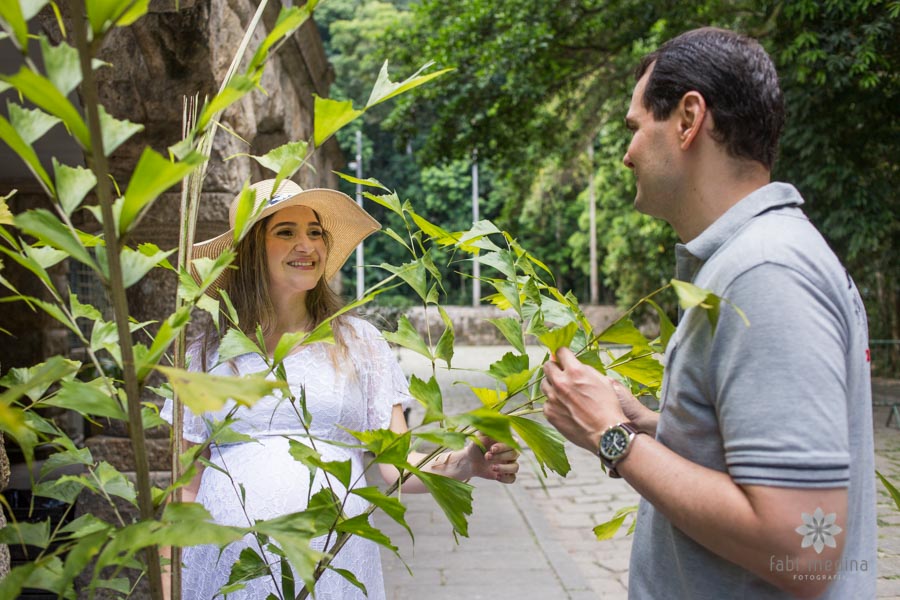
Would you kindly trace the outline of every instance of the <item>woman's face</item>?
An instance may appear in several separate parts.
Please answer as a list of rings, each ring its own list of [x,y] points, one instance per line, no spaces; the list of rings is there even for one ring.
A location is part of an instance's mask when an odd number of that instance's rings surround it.
[[[266,257],[269,275],[269,287],[273,302],[276,307],[284,301],[305,297],[306,292],[314,288],[324,273],[327,251],[323,228],[313,210],[305,206],[292,206],[274,213],[266,224]]]

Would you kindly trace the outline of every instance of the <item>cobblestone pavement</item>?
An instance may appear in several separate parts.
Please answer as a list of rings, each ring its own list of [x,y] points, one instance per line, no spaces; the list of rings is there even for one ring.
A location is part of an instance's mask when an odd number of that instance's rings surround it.
[[[415,575],[411,579],[396,557],[384,553],[388,599],[423,598],[438,600],[445,598],[537,599],[626,598],[631,538],[625,535],[631,516],[613,540],[597,541],[592,531],[595,525],[608,521],[619,509],[637,504],[639,496],[625,481],[607,478],[593,455],[575,446],[566,446],[572,470],[565,479],[553,473],[541,481],[534,462],[526,452],[517,486],[503,486],[483,481],[476,491],[470,538],[455,544],[445,519],[429,496],[405,497],[410,506],[409,522],[416,535],[415,551],[401,528],[385,527]],[[878,598],[900,598],[900,514],[882,485],[878,482],[879,564]],[[900,401],[900,381],[875,380],[875,407],[876,467],[896,485],[900,480],[900,422],[885,426],[890,403]],[[438,377],[445,394],[445,409],[453,414],[474,407],[464,386],[452,386],[452,382],[465,379],[476,385],[486,385],[489,380],[473,373],[438,371]],[[454,368],[483,369],[502,355],[506,348],[457,348]],[[400,351],[401,363],[406,373],[430,377],[430,365],[416,354]],[[528,348],[534,364],[542,358],[538,348]],[[412,423],[422,418],[414,413]]]

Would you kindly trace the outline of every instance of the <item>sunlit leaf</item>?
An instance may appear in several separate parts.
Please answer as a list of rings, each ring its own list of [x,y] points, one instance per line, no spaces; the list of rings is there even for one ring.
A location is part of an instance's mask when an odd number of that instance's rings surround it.
[[[134,484],[110,464],[104,461],[102,461],[93,472],[99,483],[100,487],[109,495],[119,497],[124,499],[136,506],[137,504],[137,498]]]
[[[314,449],[294,439],[289,439],[289,453],[294,459],[311,468],[320,469],[334,476],[345,488],[349,488],[352,474],[352,467],[349,459],[342,461],[325,461],[321,457]]]
[[[100,120],[104,154],[107,156],[111,155],[120,145],[129,139],[135,134],[143,130],[144,126],[138,123],[134,123],[130,121],[117,119],[110,115],[102,105],[98,106]]]
[[[439,312],[444,323],[445,329],[438,341],[435,350],[434,355],[436,359],[444,360],[447,364],[448,369],[451,368],[451,362],[454,352],[454,344],[455,338],[453,324],[447,312],[442,306],[438,306]]]
[[[68,99],[55,86],[50,80],[38,74],[23,66],[15,75],[0,75],[0,80],[7,82],[16,88],[30,101],[47,112],[61,119],[72,134],[85,150],[90,150],[91,146],[90,136],[87,126],[79,113]]]
[[[360,179],[350,175],[336,171],[331,171],[340,178],[352,184],[357,184],[366,186],[375,187],[388,191],[391,191],[380,182],[374,178]]]
[[[149,0],[86,0],[86,8],[93,35],[97,37],[113,25],[126,26],[131,24],[146,13],[149,5]]]
[[[666,313],[656,302],[651,299],[647,299],[646,301],[656,312],[660,321],[660,331],[659,335],[660,343],[660,352],[664,353],[668,345],[670,339],[675,330],[675,326],[671,321]]]
[[[641,349],[645,350],[649,349],[649,342],[645,337],[635,326],[631,318],[627,316],[623,316],[607,327],[598,337],[598,341],[616,344],[631,346],[636,349]]]
[[[210,100],[204,107],[197,120],[196,131],[203,131],[214,117],[219,113],[240,99],[256,87],[258,80],[241,74],[235,74],[224,89]]]
[[[250,406],[258,400],[279,390],[288,393],[288,388],[284,382],[268,380],[257,376],[242,377],[220,376],[197,372],[190,372],[175,368],[158,366],[157,370],[166,375],[182,402],[196,414],[216,411],[222,408],[227,400],[232,400],[241,405]]]
[[[23,161],[35,177],[41,180],[48,189],[53,192],[53,183],[40,161],[36,153],[30,145],[23,139],[12,125],[4,118],[0,115],[0,139],[8,145]]]
[[[396,553],[398,549],[384,533],[372,526],[369,522],[367,514],[364,513],[342,521],[337,524],[336,531],[344,533],[349,533],[372,541]]]
[[[317,149],[337,131],[363,114],[363,111],[354,109],[351,100],[341,101],[323,98],[314,93],[314,144]]]
[[[7,387],[0,397],[0,404],[8,404],[17,400],[25,394],[33,401],[37,401],[51,385],[74,374],[82,364],[56,355],[44,362],[27,368],[11,368],[0,381],[0,385]]]
[[[398,321],[398,328],[396,332],[383,332],[382,334],[385,339],[390,342],[412,350],[426,357],[430,360],[434,359],[429,349],[416,330],[405,315],[402,315]]]
[[[426,487],[441,508],[456,532],[463,536],[468,536],[467,525],[467,516],[472,514],[472,486],[468,484],[446,477],[432,473],[428,473],[415,469],[414,473]]]
[[[663,368],[660,362],[655,358],[649,350],[643,349],[641,350],[634,350],[618,358],[612,363],[606,365],[606,370],[612,370],[652,389],[658,388],[661,384],[663,375]]]
[[[8,0],[0,3],[0,22],[2,22],[3,30],[9,33],[17,48],[23,51],[27,51],[28,45],[28,31],[27,20],[22,11],[18,0]],[[11,598],[14,596],[3,596]]]
[[[48,114],[40,109],[27,109],[13,102],[7,102],[7,106],[10,123],[26,144],[30,145],[45,135],[52,127],[61,122],[59,118]]]
[[[380,490],[376,487],[370,485],[369,487],[355,488],[350,490],[352,494],[359,496],[363,498],[381,510],[408,531],[411,538],[413,538],[413,533],[405,519],[406,508],[400,501],[395,498],[387,496]]]
[[[514,438],[510,430],[511,424],[510,417],[495,410],[484,408],[479,408],[468,412],[448,417],[448,421],[456,425],[464,425],[473,427],[482,433],[497,441],[504,443],[514,448],[520,448],[519,444]]]
[[[374,456],[375,463],[390,464],[399,467],[406,468],[411,442],[411,436],[409,432],[397,433],[388,429],[379,429],[375,430],[359,431],[346,430],[353,436],[361,442]]]
[[[554,357],[556,353],[561,347],[569,347],[578,329],[578,325],[574,322],[570,322],[565,326],[550,331],[539,336],[540,342],[549,349]]]
[[[48,78],[65,97],[76,88],[82,79],[80,60],[77,49],[63,41],[54,47],[45,36],[39,36],[44,63]]]
[[[304,141],[299,141],[295,142],[290,142],[276,148],[261,156],[253,155],[248,155],[262,166],[278,174],[279,179],[287,179],[293,176],[306,158],[308,153],[308,144]]]
[[[180,162],[172,162],[148,147],[143,152],[135,168],[124,197],[119,224],[119,234],[124,234],[138,221],[140,217],[157,197],[171,187],[179,182],[203,161],[203,157],[196,153],[190,155]]]
[[[391,81],[388,75],[388,62],[385,60],[365,107],[370,108],[395,96],[410,90],[421,85],[446,73],[454,69],[445,69],[425,75],[420,75],[421,72],[431,66],[432,62],[428,63],[422,67],[414,74],[403,82],[397,83]]]
[[[383,263],[378,266],[396,275],[402,279],[425,301],[428,292],[427,285],[427,274],[425,266],[420,259],[402,265],[398,267],[387,263]]]
[[[70,215],[81,203],[87,194],[93,189],[97,182],[96,177],[91,170],[78,166],[72,167],[59,163],[54,156],[53,165],[58,199],[65,214]]]
[[[92,384],[85,383],[80,381],[68,381],[63,383],[59,392],[53,397],[43,401],[42,405],[55,406],[77,412],[85,416],[104,417],[122,420],[128,419],[118,399],[111,397],[105,388],[101,388],[102,380],[98,380]]]
[[[497,327],[499,331],[503,334],[506,340],[522,355],[526,354],[525,344],[520,322],[514,318],[509,317],[491,318],[486,320]]]
[[[260,44],[249,64],[248,70],[258,69],[266,59],[271,48],[283,39],[293,34],[309,18],[317,3],[318,2],[306,2],[304,6],[290,6],[282,7],[273,27],[269,33]]]
[[[235,328],[230,328],[223,337],[218,347],[218,361],[223,362],[245,354],[263,354],[263,350],[259,348],[257,344],[241,331]]]
[[[363,192],[364,197],[371,200],[384,207],[401,216],[403,215],[403,210],[399,198],[396,193],[391,193],[383,195],[376,195],[369,192]]]
[[[425,407],[426,411],[422,423],[423,425],[429,423],[443,420],[443,401],[440,387],[433,375],[427,383],[413,374],[410,379],[409,390],[411,395],[415,398]]]
[[[564,439],[556,430],[539,422],[522,417],[512,416],[511,421],[511,426],[533,452],[546,477],[545,466],[564,477],[571,469],[565,452]]]
[[[594,527],[593,531],[598,541],[612,539],[621,527],[626,517],[630,514],[637,513],[638,505],[621,508],[610,521],[603,523]]]

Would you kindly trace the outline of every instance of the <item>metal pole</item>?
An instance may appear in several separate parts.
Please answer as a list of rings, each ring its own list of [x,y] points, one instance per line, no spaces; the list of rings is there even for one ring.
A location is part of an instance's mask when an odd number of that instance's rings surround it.
[[[364,252],[363,241],[356,247],[356,298],[362,298],[365,292],[364,273]],[[356,178],[362,180],[362,134],[361,130],[356,130],[356,155],[355,159],[356,167]],[[359,206],[363,208],[362,184],[356,183],[356,201]]]
[[[590,304],[595,305],[599,304],[599,289],[597,255],[597,235],[596,212],[595,173],[593,139],[588,147],[589,165],[589,205],[590,227]]]
[[[473,225],[479,221],[479,195],[478,172],[478,156],[477,149],[473,149],[472,176],[472,205]],[[472,304],[473,307],[480,305],[480,264],[477,254],[473,258],[473,271]]]

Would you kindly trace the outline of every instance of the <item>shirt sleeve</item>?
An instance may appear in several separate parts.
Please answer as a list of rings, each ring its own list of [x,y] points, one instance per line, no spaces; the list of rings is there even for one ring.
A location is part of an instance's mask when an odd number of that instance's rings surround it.
[[[739,276],[722,295],[743,312],[749,321],[748,327],[736,310],[723,302],[711,349],[712,391],[723,440],[728,472],[737,483],[789,487],[847,487],[849,482],[848,402],[847,369],[847,326],[840,309],[828,295],[826,285],[816,284],[806,276],[786,266],[768,263],[756,267]]]
[[[209,431],[207,425],[202,416],[195,415],[186,405],[183,412],[183,438],[190,442],[199,444],[204,442],[209,437]],[[197,372],[201,371],[201,367],[200,348],[198,343],[188,348],[186,353],[186,357],[189,362],[187,371]],[[167,398],[161,411],[159,416],[171,425],[173,421],[174,404],[171,398]]]
[[[367,423],[369,429],[384,429],[389,428],[394,405],[400,405],[405,411],[414,401],[410,394],[407,380],[393,351],[377,329],[370,324],[364,322],[362,336],[366,342],[362,345],[367,352],[365,372],[363,374],[363,383],[367,409]]]

